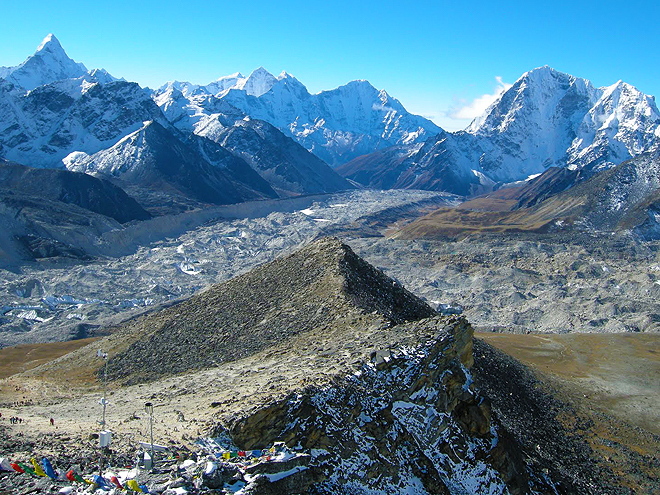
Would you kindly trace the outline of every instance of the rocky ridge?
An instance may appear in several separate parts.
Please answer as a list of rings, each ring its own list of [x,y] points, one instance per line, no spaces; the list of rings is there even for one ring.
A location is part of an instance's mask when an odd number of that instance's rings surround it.
[[[434,318],[397,326],[401,340],[390,349],[374,352],[370,361],[353,374],[338,378],[328,387],[310,387],[248,416],[230,421],[228,429],[236,443],[247,448],[266,439],[285,441],[287,445],[299,446],[313,453],[309,468],[321,472],[323,481],[314,485],[311,493],[328,494],[348,491],[358,493],[480,493],[487,489],[491,493],[527,493],[529,480],[520,456],[491,419],[490,404],[473,389],[469,368],[472,364],[472,331],[465,320]]]
[[[6,193],[37,197],[67,204],[73,204],[96,213],[112,218],[121,223],[151,218],[150,214],[120,188],[105,180],[98,179],[86,174],[60,170],[39,169],[8,162],[0,159],[0,191]]]
[[[325,330],[329,332],[346,332],[366,314],[373,324],[395,324],[433,315],[435,311],[393,281],[355,255],[350,248],[336,239],[322,239],[299,251],[217,286],[212,286],[182,303],[148,317],[142,322],[144,330],[127,334],[124,339],[132,342],[128,349],[114,356],[108,363],[108,376],[114,379],[132,377],[132,381],[212,366],[249,356],[271,346],[280,345],[295,336],[313,330]]]
[[[167,213],[167,209],[163,206],[169,203],[230,204],[253,200],[277,198],[277,193],[247,163],[212,141],[197,136],[188,141],[175,129],[152,121],[144,124],[141,128],[125,137],[113,146],[89,156],[81,153],[67,159],[67,169],[114,179],[154,212]]]

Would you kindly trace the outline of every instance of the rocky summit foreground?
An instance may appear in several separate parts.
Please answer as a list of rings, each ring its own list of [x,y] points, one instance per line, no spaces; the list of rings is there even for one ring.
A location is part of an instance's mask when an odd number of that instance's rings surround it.
[[[476,389],[472,373],[472,329],[465,318],[441,316],[393,280],[355,255],[351,249],[336,239],[321,239],[296,252],[203,292],[186,301],[124,323],[109,336],[40,367],[0,382],[3,415],[20,416],[25,422],[4,429],[0,456],[25,463],[33,456],[49,458],[59,472],[73,470],[90,478],[97,473],[101,456],[123,483],[133,480],[156,493],[376,493],[453,494],[476,493],[578,493],[573,482],[554,477],[561,470],[527,462],[530,454],[491,412],[490,401]],[[128,469],[149,435],[145,401],[154,404],[154,439],[180,456],[160,462],[160,473]],[[91,489],[65,481],[51,481],[14,472],[2,472],[0,493],[31,493],[69,487],[77,494]],[[99,430],[101,388],[97,378],[104,375],[104,360],[96,355],[98,348],[108,352],[109,399],[106,427],[114,433],[111,448],[102,453],[90,436]],[[281,441],[296,454],[265,450]],[[22,404],[12,404],[6,399],[20,393]],[[490,379],[507,382],[505,371]],[[582,493],[600,493],[597,483]],[[588,455],[582,459],[586,471],[592,461]],[[217,441],[195,442],[199,438],[212,437]],[[182,454],[195,460],[183,462]]]

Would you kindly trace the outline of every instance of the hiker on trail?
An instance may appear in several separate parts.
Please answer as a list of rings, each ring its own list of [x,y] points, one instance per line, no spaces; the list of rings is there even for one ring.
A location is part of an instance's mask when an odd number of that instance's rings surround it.
[[[51,426],[54,426],[54,420],[51,416],[50,421]]]

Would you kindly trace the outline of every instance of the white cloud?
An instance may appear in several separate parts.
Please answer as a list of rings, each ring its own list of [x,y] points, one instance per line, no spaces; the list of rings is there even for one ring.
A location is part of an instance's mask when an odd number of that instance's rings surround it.
[[[485,94],[475,99],[466,105],[461,107],[450,110],[450,117],[457,119],[473,119],[481,115],[498,97],[512,86],[511,84],[503,82],[501,76],[495,76],[497,84],[492,94]]]
[[[453,102],[442,107],[434,107],[434,105],[423,105],[419,108],[407,107],[410,112],[417,115],[421,115],[432,121],[443,129],[450,132],[458,131],[467,128],[474,119],[483,114],[488,107],[504,92],[509,89],[512,85],[503,81],[500,76],[496,76],[495,79],[496,84],[491,93],[482,95],[470,101],[465,99],[454,96]]]
[[[397,112],[392,107],[384,104],[377,105],[379,104],[374,103],[371,108],[376,111],[382,111],[387,113],[390,112]]]

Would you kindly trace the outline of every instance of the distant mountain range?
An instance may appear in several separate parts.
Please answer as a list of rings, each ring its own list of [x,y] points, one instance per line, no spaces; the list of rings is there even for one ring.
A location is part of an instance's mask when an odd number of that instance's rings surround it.
[[[203,85],[172,81],[154,91],[114,77],[102,69],[90,70],[69,58],[55,36],[47,36],[34,54],[17,67],[0,67],[0,158],[40,168],[64,168],[105,178],[125,190],[154,215],[205,205],[338,191],[358,187],[442,190],[470,197],[494,190],[506,183],[528,180],[554,167],[581,172],[563,177],[562,188],[644,153],[657,151],[660,140],[660,114],[653,98],[620,81],[610,87],[596,88],[588,81],[544,67],[525,73],[464,131],[449,133],[424,118],[408,113],[399,101],[365,81],[354,81],[333,90],[310,94],[302,83],[284,71],[277,78],[261,67],[247,77],[237,73]]]

